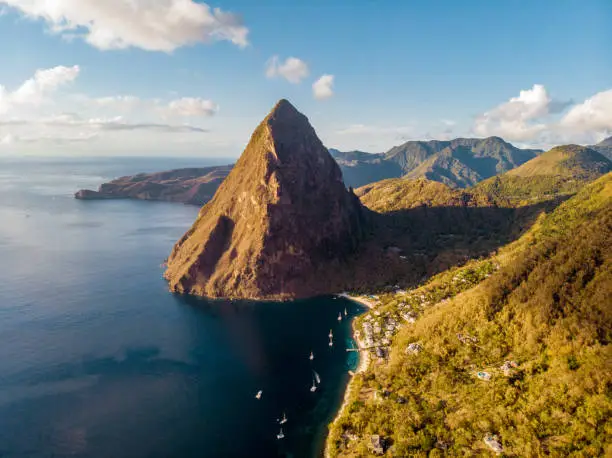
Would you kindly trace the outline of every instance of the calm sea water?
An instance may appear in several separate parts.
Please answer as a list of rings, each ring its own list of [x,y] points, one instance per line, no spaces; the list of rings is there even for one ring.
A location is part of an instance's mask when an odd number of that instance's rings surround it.
[[[151,159],[60,160],[0,159],[0,457],[308,457],[320,454],[326,426],[339,405],[356,354],[344,350],[351,345],[349,319],[337,322],[337,315],[346,308],[351,316],[361,312],[358,305],[339,299],[323,298],[287,303],[212,302],[168,294],[160,266],[174,243],[194,221],[198,208],[176,204],[134,201],[77,201],[71,195],[81,187],[93,188],[112,177],[143,171],[163,170],[173,167],[210,165],[210,162]],[[315,393],[310,392],[314,368],[323,381]],[[276,439],[282,412],[287,414],[283,440]],[[327,334],[332,327],[336,343],[330,350]],[[258,390],[264,390],[261,401],[253,398]],[[311,362],[308,357],[312,349],[316,358]]]

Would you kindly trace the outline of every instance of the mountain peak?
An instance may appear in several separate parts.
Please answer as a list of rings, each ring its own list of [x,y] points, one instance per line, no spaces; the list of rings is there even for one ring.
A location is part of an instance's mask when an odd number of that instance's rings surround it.
[[[278,125],[293,126],[297,126],[301,125],[310,127],[308,118],[297,110],[287,99],[280,99],[271,110],[265,120],[266,123],[270,126]]]
[[[270,113],[269,116],[272,116],[284,113],[299,113],[297,109],[286,99],[282,98],[275,104]]]
[[[283,98],[256,128],[242,155],[211,201],[203,207],[194,225],[175,246],[170,257],[165,275],[173,291],[212,297],[272,299],[305,297],[345,289],[340,265],[354,253],[361,239],[364,214],[358,199],[345,188],[339,167],[317,136],[308,119]]]

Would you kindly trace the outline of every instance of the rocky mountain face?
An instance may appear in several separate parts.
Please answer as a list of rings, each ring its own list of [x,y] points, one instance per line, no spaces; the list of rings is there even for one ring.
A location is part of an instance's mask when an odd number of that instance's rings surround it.
[[[205,296],[257,299],[286,299],[304,297],[340,290],[343,286],[343,264],[358,250],[366,225],[366,211],[352,191],[345,188],[339,167],[317,136],[309,121],[286,100],[281,100],[256,129],[242,155],[211,201],[203,207],[194,225],[175,245],[169,258],[165,276],[172,291]]]
[[[595,145],[588,147],[594,150],[605,156],[607,159],[612,160],[612,137],[608,137],[599,143]]]
[[[392,149],[385,155],[386,160],[395,162],[401,165],[405,176],[409,178],[423,178],[444,183],[450,186],[461,188],[471,186],[485,179],[512,169],[535,157],[541,151],[517,148],[498,137],[490,137],[485,139],[459,138],[450,141],[408,142]]]
[[[359,151],[343,152],[331,150],[332,154],[340,165],[347,185],[358,187],[385,179],[403,177],[418,179],[422,178],[443,183],[453,187],[463,188],[471,186],[485,179],[512,169],[535,157],[542,151],[517,148],[498,137],[482,138],[459,138],[448,141],[410,141],[392,148],[384,154],[370,154]]]
[[[107,183],[102,184],[97,191],[87,190],[80,190],[75,194],[75,198],[85,200],[115,199],[128,198],[147,200],[157,200],[183,203],[197,205],[202,205],[210,200],[221,183],[229,173],[232,165],[199,168],[188,168],[148,174],[143,173],[131,176],[122,177]]]

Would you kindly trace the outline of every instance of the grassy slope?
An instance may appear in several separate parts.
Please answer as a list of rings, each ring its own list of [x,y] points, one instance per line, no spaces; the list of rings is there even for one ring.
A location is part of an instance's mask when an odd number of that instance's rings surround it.
[[[585,181],[591,180],[611,170],[611,163],[604,156],[589,148],[576,145],[567,145],[556,147],[516,168],[507,172],[507,175],[521,177],[533,177],[545,175],[554,175],[577,179]]]
[[[412,180],[402,178],[398,179],[390,179],[364,186],[356,190],[356,194],[367,207],[374,211],[381,212],[389,212],[408,209],[426,205],[430,207],[468,205],[486,205],[491,203],[487,196],[450,188],[442,183],[421,179]]]
[[[349,409],[332,427],[330,438],[333,453],[343,456],[361,456],[367,454],[367,440],[370,434],[382,434],[393,443],[388,456],[443,456],[436,443],[448,446],[446,453],[453,456],[491,453],[482,440],[487,432],[499,434],[506,456],[600,456],[611,453],[612,433],[612,356],[609,343],[612,336],[612,313],[609,302],[612,292],[612,174],[607,174],[581,191],[535,225],[529,232],[488,260],[477,261],[437,276],[423,287],[404,296],[400,294],[382,296],[382,316],[396,314],[399,306],[423,314],[414,325],[404,325],[398,335],[394,336],[389,363],[374,364],[366,374],[357,376]],[[514,360],[520,365],[511,377],[504,376],[499,368],[505,360]],[[403,351],[410,342],[419,342],[424,350],[415,356]],[[489,382],[478,380],[473,373],[484,369],[493,375]],[[457,337],[458,333],[474,336],[475,344],[464,344]],[[392,394],[374,401],[371,394],[384,388]],[[359,439],[347,440],[344,432],[354,433]],[[491,263],[501,266],[492,275]],[[398,404],[398,396],[407,402]]]
[[[554,148],[516,168],[502,175],[496,176],[482,182],[475,186],[472,191],[478,193],[485,193],[497,200],[503,199],[532,201],[552,196],[575,194],[586,182],[591,181],[612,170],[612,163],[598,153],[588,148],[575,145],[567,145]]]

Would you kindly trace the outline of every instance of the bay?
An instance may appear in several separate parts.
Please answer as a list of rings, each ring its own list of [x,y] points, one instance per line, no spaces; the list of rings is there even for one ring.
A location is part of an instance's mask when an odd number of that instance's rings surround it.
[[[212,457],[275,456],[307,457],[320,455],[327,425],[339,405],[348,379],[347,370],[356,366],[356,354],[344,350],[351,345],[349,319],[362,311],[357,304],[330,297],[283,303],[212,301],[169,294],[160,266],[174,244],[195,219],[199,208],[177,204],[128,200],[106,201],[78,201],[72,195],[78,188],[92,188],[115,177],[133,173],[232,162],[168,158],[0,159],[0,457]],[[285,412],[289,420],[283,427],[285,438],[278,441],[279,419]],[[317,392],[310,393],[314,369],[322,377]],[[350,315],[339,323],[336,316],[346,308]],[[327,346],[329,329],[334,332],[334,347]],[[264,391],[261,400],[254,399],[258,390]]]

